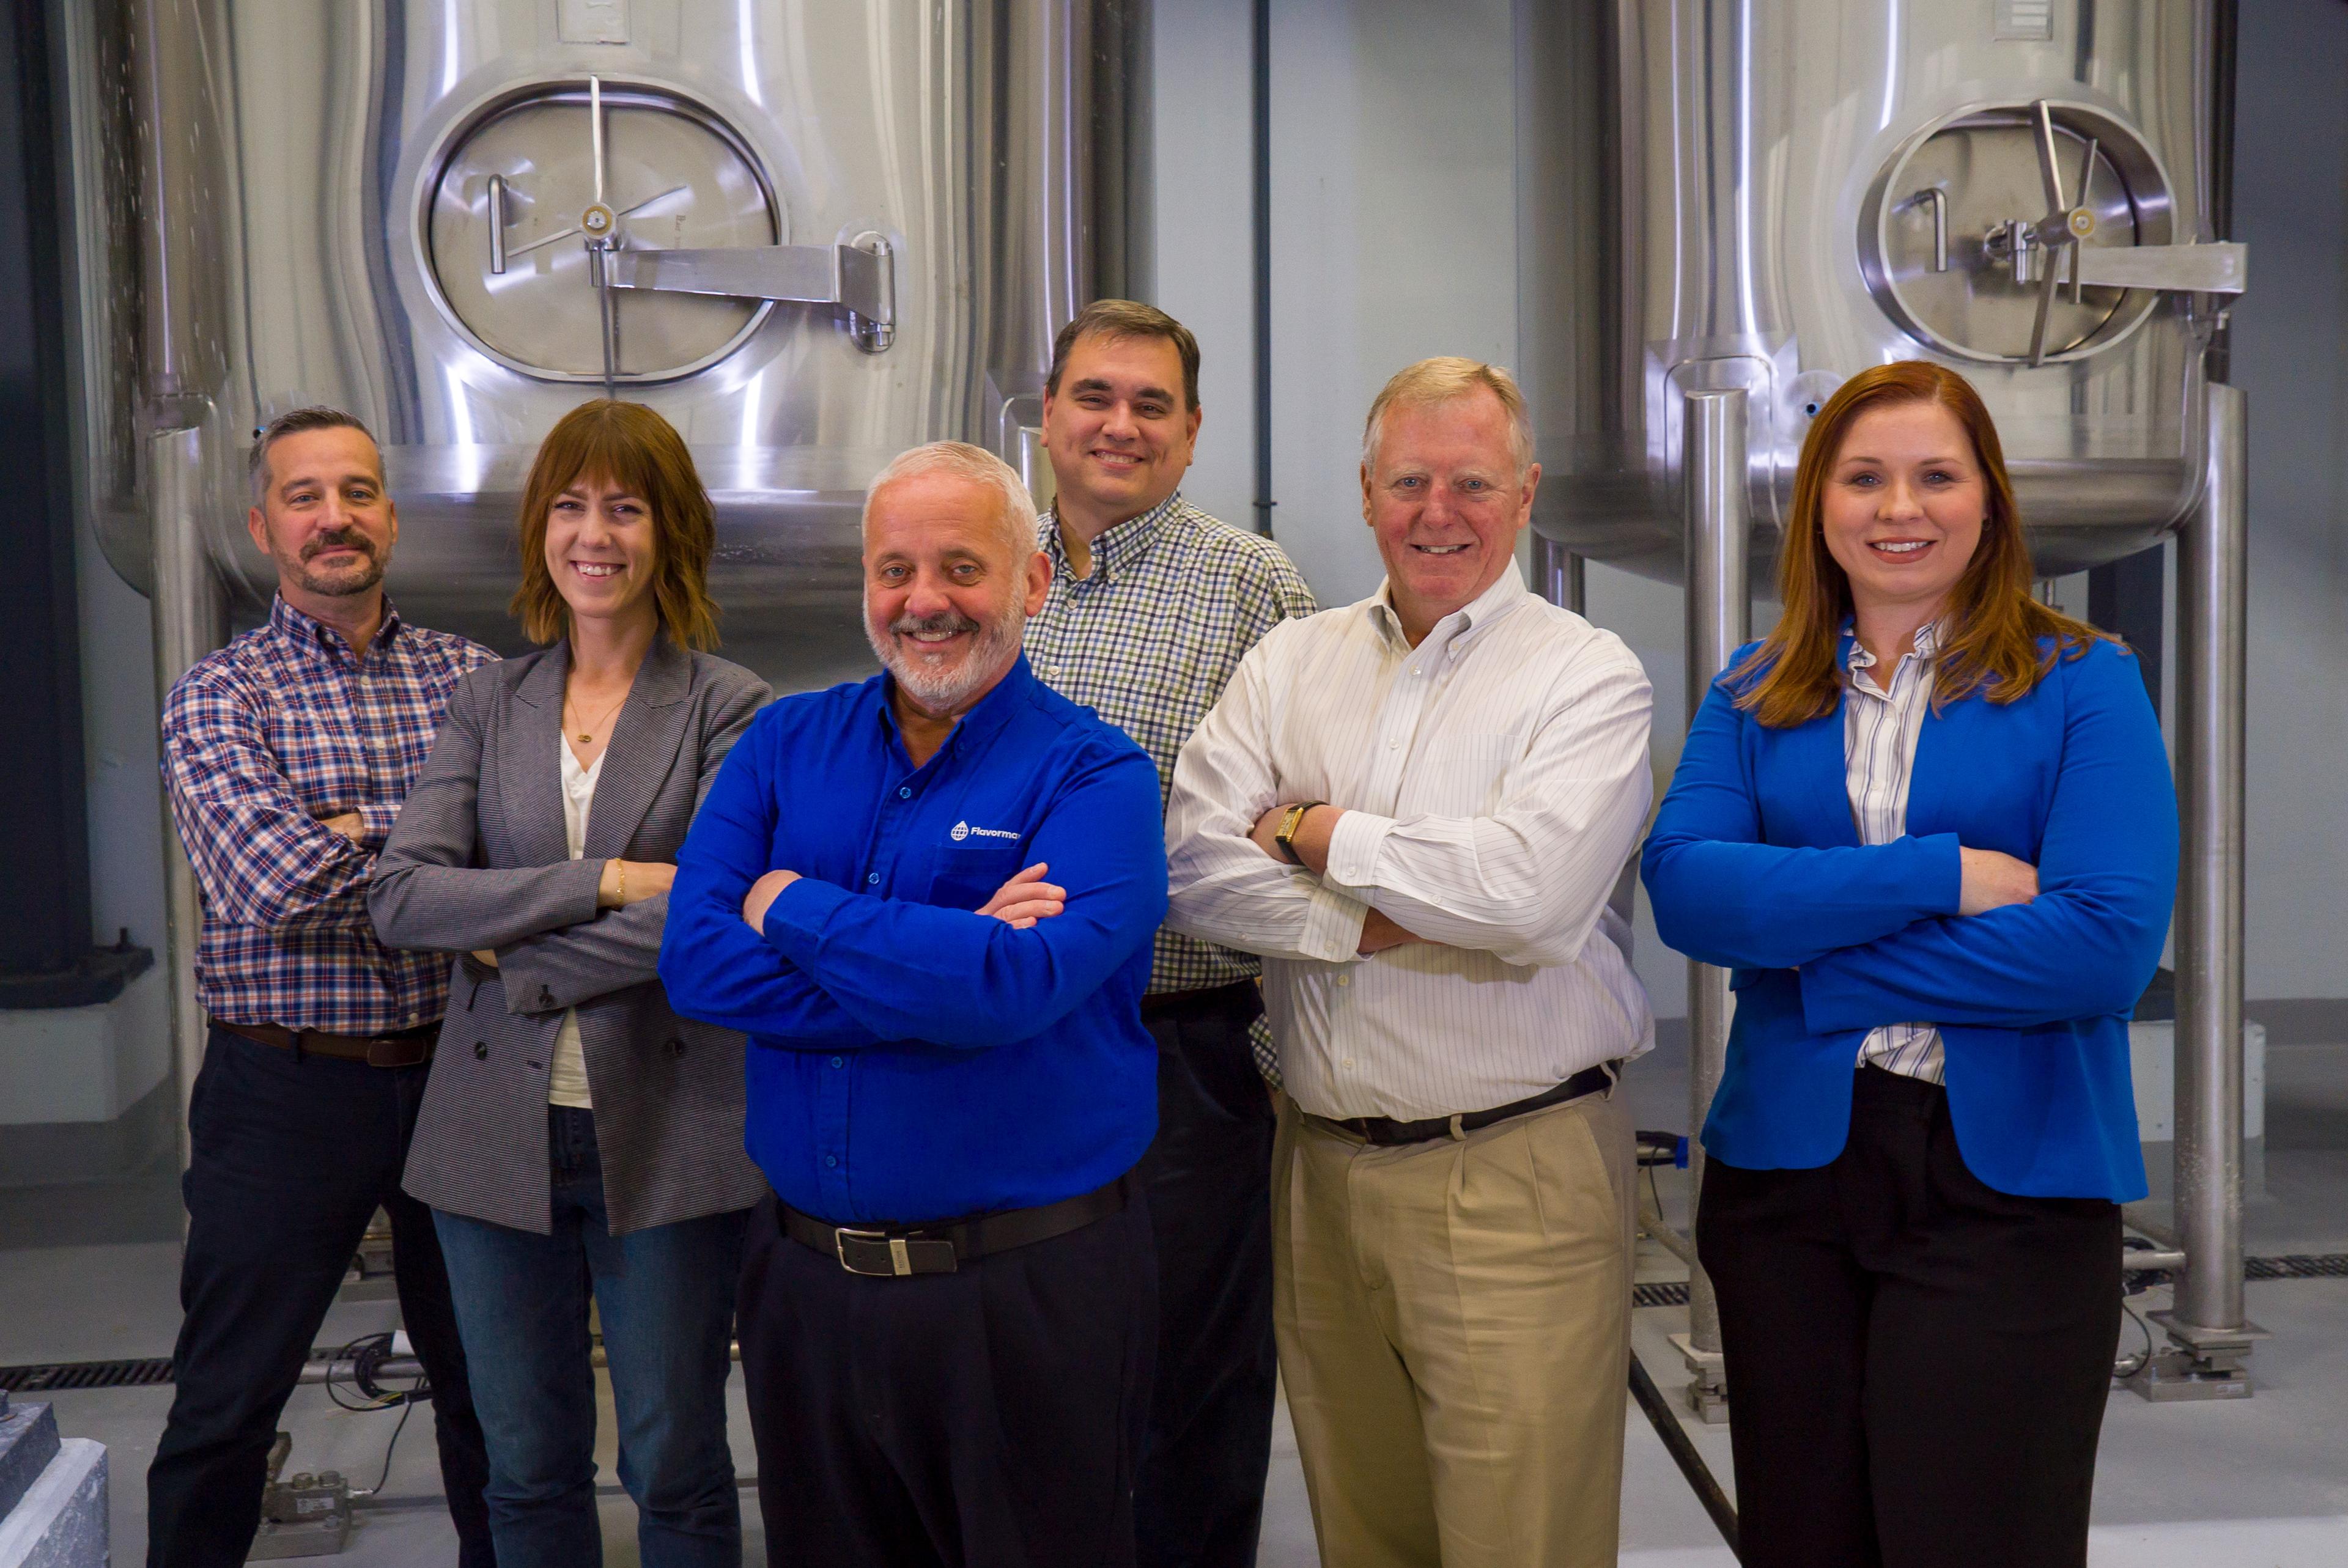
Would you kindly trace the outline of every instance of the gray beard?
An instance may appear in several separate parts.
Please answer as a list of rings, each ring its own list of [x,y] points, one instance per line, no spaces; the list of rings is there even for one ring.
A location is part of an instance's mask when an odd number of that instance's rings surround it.
[[[923,710],[939,714],[959,709],[973,693],[997,677],[1009,665],[1021,645],[1026,616],[1022,603],[1014,599],[994,623],[979,623],[959,614],[926,618],[901,617],[885,629],[877,628],[868,615],[864,623],[869,642],[882,666]],[[897,638],[922,630],[974,630],[979,634],[959,664],[949,671],[932,671],[901,650]]]

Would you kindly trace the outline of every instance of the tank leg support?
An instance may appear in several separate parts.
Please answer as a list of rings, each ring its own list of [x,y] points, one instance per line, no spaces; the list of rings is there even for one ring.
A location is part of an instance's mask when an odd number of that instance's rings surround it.
[[[2262,1333],[2245,1314],[2242,1225],[2243,1107],[2243,880],[2247,576],[2246,397],[2236,386],[2210,384],[2208,469],[2201,504],[2179,538],[2177,748],[2183,849],[2175,927],[2177,971],[2175,1191],[2176,1231],[2186,1257],[2171,1311],[2155,1314],[2171,1343],[2128,1382],[2142,1397],[2155,1400],[2246,1398],[2252,1392],[2247,1359]]]
[[[1684,479],[1687,712],[1691,722],[1715,679],[1750,633],[1749,552],[1751,513],[1747,470],[1747,394],[1742,387],[1685,393],[1682,407]],[[1690,1076],[1689,1169],[1692,1220],[1701,1194],[1704,1164],[1701,1132],[1723,1071],[1734,1002],[1725,968],[1690,962],[1688,982]],[[1708,1423],[1727,1419],[1727,1398],[1716,1298],[1701,1265],[1691,1263],[1689,1333],[1673,1337],[1691,1373],[1686,1397],[1690,1409]]]

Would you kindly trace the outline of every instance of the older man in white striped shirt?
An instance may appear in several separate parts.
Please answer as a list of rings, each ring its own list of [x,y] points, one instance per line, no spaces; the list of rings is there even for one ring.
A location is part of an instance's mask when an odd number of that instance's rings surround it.
[[[1522,397],[1505,370],[1446,357],[1401,371],[1372,405],[1362,463],[1365,510],[1388,575],[1370,600],[1269,631],[1179,756],[1168,812],[1174,928],[1264,957],[1267,1000],[1287,1088],[1273,1172],[1276,1336],[1323,1561],[1351,1568],[1612,1563],[1618,1530],[1635,1166],[1631,1123],[1612,1088],[1622,1061],[1651,1046],[1653,1017],[1606,903],[1651,804],[1649,682],[1621,640],[1529,594],[1513,556],[1540,478]]]

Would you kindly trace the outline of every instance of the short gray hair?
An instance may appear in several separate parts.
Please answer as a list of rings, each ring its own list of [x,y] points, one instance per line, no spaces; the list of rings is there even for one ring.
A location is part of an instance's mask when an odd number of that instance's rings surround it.
[[[1039,520],[1035,502],[1016,472],[998,456],[974,445],[955,441],[940,441],[911,448],[892,460],[869,485],[860,526],[868,529],[875,501],[887,486],[935,474],[945,474],[995,489],[1004,502],[999,519],[1003,534],[1015,557],[1023,559],[1038,548]]]
[[[1395,408],[1424,408],[1447,404],[1473,395],[1479,388],[1488,391],[1498,400],[1509,418],[1511,450],[1520,479],[1534,463],[1535,443],[1528,406],[1517,382],[1507,369],[1460,356],[1437,356],[1418,361],[1394,374],[1371,405],[1365,429],[1362,461],[1375,473],[1384,418]]]
[[[350,428],[376,443],[371,432],[360,419],[345,412],[325,405],[310,405],[278,415],[256,431],[254,442],[248,454],[248,473],[253,507],[263,507],[272,478],[268,455],[271,448],[278,440],[294,435],[324,429]],[[380,472],[380,449],[377,444]]]

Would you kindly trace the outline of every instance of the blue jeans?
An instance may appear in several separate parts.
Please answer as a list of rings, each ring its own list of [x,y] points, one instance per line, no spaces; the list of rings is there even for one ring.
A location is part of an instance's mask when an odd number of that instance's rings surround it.
[[[434,1212],[489,1453],[487,1500],[499,1568],[594,1568],[602,1560],[593,1453],[596,1416],[589,1335],[589,1290],[600,1313],[619,1427],[618,1475],[638,1509],[643,1568],[741,1568],[740,1506],[726,1430],[725,1394],[746,1212],[698,1217],[613,1237],[608,1231],[592,1112],[550,1106],[552,1232],[545,1236],[440,1211]]]

